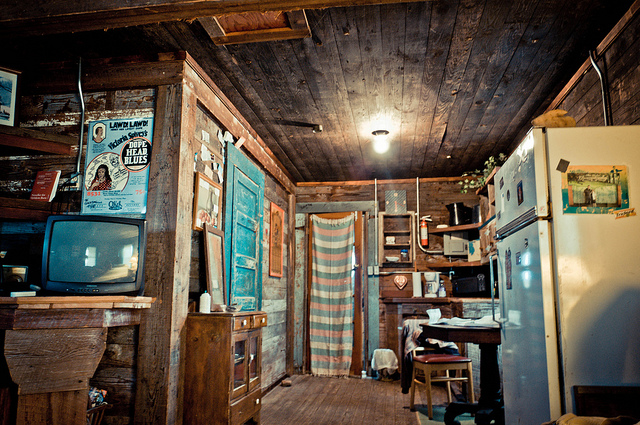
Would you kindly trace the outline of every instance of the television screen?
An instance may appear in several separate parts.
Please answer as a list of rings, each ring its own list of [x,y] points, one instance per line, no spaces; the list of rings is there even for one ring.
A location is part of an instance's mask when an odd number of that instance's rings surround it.
[[[143,270],[146,239],[146,224],[145,220],[120,217],[71,215],[49,217],[46,228],[43,255],[42,279],[43,289],[47,291],[80,294],[118,294],[133,293],[142,294],[143,286]]]

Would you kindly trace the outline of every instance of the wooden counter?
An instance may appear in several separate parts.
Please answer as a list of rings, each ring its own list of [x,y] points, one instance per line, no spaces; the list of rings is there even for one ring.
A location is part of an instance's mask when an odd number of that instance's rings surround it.
[[[26,297],[18,298],[0,297],[0,330],[2,338],[2,354],[6,363],[0,366],[0,413],[0,423],[68,425],[85,425],[89,383],[105,350],[108,327],[140,324],[142,310],[150,308],[155,299],[147,297],[107,296],[69,296],[65,297]]]

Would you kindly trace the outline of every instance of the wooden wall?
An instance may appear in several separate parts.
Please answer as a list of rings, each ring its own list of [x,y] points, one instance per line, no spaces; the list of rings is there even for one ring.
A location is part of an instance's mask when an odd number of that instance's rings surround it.
[[[269,208],[271,200],[290,214],[292,199],[290,192],[293,186],[284,173],[278,171],[248,125],[196,64],[185,54],[165,55],[157,62],[144,63],[142,58],[117,59],[107,67],[85,63],[84,91],[87,108],[85,121],[123,117],[154,116],[153,156],[149,176],[148,213],[148,235],[145,295],[158,298],[139,327],[115,328],[109,331],[107,351],[91,384],[108,390],[108,399],[116,403],[103,422],[107,425],[182,423],[182,327],[188,311],[189,300],[197,298],[204,287],[203,257],[201,232],[192,230],[194,170],[202,172],[210,163],[199,158],[194,162],[195,152],[201,152],[203,129],[210,134],[209,150],[220,160],[224,154],[217,140],[217,129],[229,130],[235,139],[245,138],[243,150],[249,153],[267,175],[265,208]],[[58,65],[54,74],[32,70],[33,82],[25,78],[21,114],[21,126],[67,136],[76,144],[80,129],[80,107],[72,82],[77,73],[72,64]],[[270,386],[285,374],[287,354],[286,333],[287,326],[288,244],[288,215],[285,213],[285,252],[283,278],[268,277],[268,232],[263,242],[265,260],[263,290],[264,309],[268,312],[269,326],[264,330],[263,367],[265,374],[262,386]],[[4,147],[0,160],[0,197],[27,199],[37,171],[43,169],[62,169],[63,177],[75,170],[76,156],[51,155]],[[33,274],[39,275],[44,227],[41,222],[0,220],[1,244],[10,246],[9,253],[20,252],[24,261],[16,260],[19,265],[33,259]],[[49,212],[78,212],[80,196],[78,192],[60,192]]]
[[[107,349],[90,385],[107,390],[109,401],[115,404],[109,412],[110,419],[104,422],[118,425],[132,423],[136,377],[137,337],[137,326],[110,328],[107,337]],[[77,140],[79,136],[80,105],[77,94],[71,93],[31,94],[27,92],[20,100],[21,127],[69,137]],[[8,148],[0,159],[0,196],[18,199],[28,199],[35,175],[39,170],[58,169],[62,170],[61,187],[76,167],[76,156],[47,154]],[[153,115],[155,92],[151,87],[145,89],[89,91],[85,93],[86,120]],[[0,222],[0,248],[8,250],[8,260],[17,264],[28,264],[32,282],[37,282],[41,271],[42,251],[44,235],[44,222],[9,220]],[[80,194],[76,191],[60,191],[51,206],[50,213],[79,213]],[[84,157],[80,162],[84,167]]]
[[[289,264],[289,239],[290,233],[289,229],[290,219],[287,213],[289,209],[289,199],[288,194],[276,180],[267,174],[265,184],[265,191],[263,232],[264,236],[262,243],[263,252],[262,279],[262,310],[267,313],[268,325],[262,332],[263,343],[262,374],[262,388],[267,388],[285,376],[287,372],[287,349],[292,347],[287,347],[287,301],[289,293],[288,288],[289,274],[293,272]],[[272,202],[284,210],[285,214],[283,230],[284,236],[283,277],[277,277],[269,276],[270,205]]]
[[[640,2],[635,2],[625,16],[610,33],[594,50],[598,65],[605,75],[605,80],[608,87],[607,95],[610,100],[610,118],[609,125],[625,125],[640,124]],[[561,93],[552,103],[549,109],[559,108],[568,111],[569,115],[575,118],[578,126],[589,126],[604,125],[604,116],[600,80],[589,59],[586,59],[583,65],[576,73],[574,77]]]

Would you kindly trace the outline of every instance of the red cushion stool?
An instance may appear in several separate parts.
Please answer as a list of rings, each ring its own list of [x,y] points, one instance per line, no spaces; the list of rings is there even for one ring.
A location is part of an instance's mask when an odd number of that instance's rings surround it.
[[[446,382],[448,401],[450,404],[452,400],[451,391],[451,381],[457,381],[466,382],[468,386],[467,396],[470,402],[474,403],[474,397],[471,359],[459,355],[441,354],[425,354],[421,355],[414,355],[413,360],[413,365],[412,382],[410,392],[410,409],[414,410],[415,389],[417,384],[426,386],[427,397],[428,415],[429,419],[433,419],[433,413],[431,383],[436,382]],[[467,372],[465,376],[460,377],[456,376],[449,376],[449,370],[462,370]],[[445,371],[445,376],[437,375],[432,377],[432,372],[438,371]]]

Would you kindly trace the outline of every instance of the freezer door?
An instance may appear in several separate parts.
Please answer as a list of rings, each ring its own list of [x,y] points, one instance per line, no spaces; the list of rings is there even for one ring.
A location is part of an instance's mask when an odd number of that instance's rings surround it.
[[[640,215],[617,218],[614,214],[589,210],[571,212],[562,199],[568,191],[563,186],[563,175],[556,167],[561,161],[590,172],[597,166],[626,166],[628,173],[628,195],[630,207],[637,210],[640,203],[640,126],[625,126],[559,128],[549,129],[547,133],[547,150],[549,159],[551,198],[553,202],[553,230],[559,312],[560,345],[562,354],[567,412],[575,412],[573,392],[576,385],[640,385],[640,294]],[[601,192],[597,190],[596,201],[599,206],[603,199]],[[597,180],[600,173],[594,172],[592,176],[586,175],[588,180]],[[576,193],[574,199],[579,199],[580,190]],[[597,189],[606,185],[595,185]]]
[[[547,217],[549,212],[544,135],[542,129],[537,128],[530,131],[518,147],[496,174],[494,181],[496,193],[496,221],[497,237],[501,237],[531,222],[540,217]]]
[[[502,333],[503,392],[505,408],[505,423],[511,425],[520,424],[524,425],[539,424],[561,417],[561,409],[558,370],[557,343],[552,270],[550,255],[549,224],[547,220],[539,220],[517,231],[497,243],[500,304],[500,315],[503,322]]]

